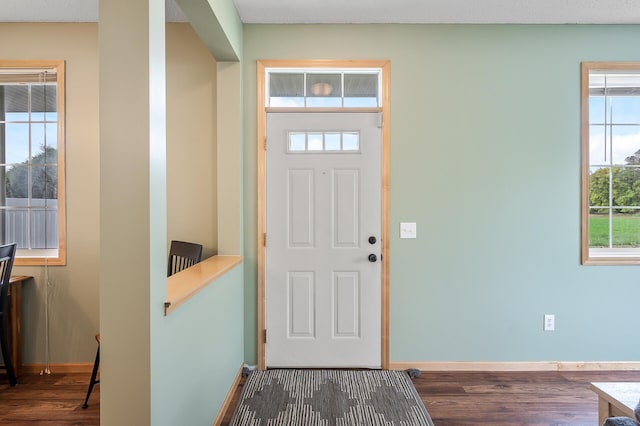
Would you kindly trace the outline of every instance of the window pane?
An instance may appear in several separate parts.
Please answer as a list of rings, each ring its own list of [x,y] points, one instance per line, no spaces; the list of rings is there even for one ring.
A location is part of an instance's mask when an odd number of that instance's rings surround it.
[[[271,73],[269,80],[269,106],[274,107],[304,107],[304,75],[301,73]]]
[[[612,230],[613,247],[619,248],[628,247],[640,247],[640,213],[637,211],[629,211],[626,209],[614,209],[612,219]]]
[[[590,190],[589,205],[592,207],[608,207],[610,202],[609,197],[610,168],[604,167],[600,168],[591,168],[589,179]],[[609,211],[606,209],[592,209],[592,213],[605,213]]]
[[[342,107],[342,98],[328,97],[324,98],[320,97],[311,97],[307,99],[307,107],[314,107],[318,108],[319,107]]]
[[[323,134],[321,133],[309,133],[308,136],[308,150],[311,151],[322,151],[323,149]]]
[[[46,85],[46,109],[45,120],[50,121],[57,122],[58,118],[57,109],[57,85]]]
[[[30,224],[31,246],[32,249],[37,249],[58,248],[57,210],[52,210],[35,208],[31,210]]]
[[[6,86],[0,86],[0,93],[4,92],[4,110],[8,113],[23,113],[17,116],[12,115],[12,119],[28,120],[28,117],[24,118],[24,117],[28,111],[28,85],[8,85]]]
[[[306,151],[306,133],[289,133],[289,151]]]
[[[29,124],[25,123],[7,123],[5,126],[5,141],[6,145],[5,152],[5,161],[7,164],[27,162],[29,157]]]
[[[378,94],[378,74],[345,74],[344,77],[345,106],[352,107],[379,107]]]
[[[611,97],[612,111],[612,122],[615,124],[640,124],[640,97],[636,96],[624,96],[620,97]]]
[[[589,135],[589,165],[608,164],[610,161],[609,147],[605,145],[605,125],[599,125],[595,126],[593,125],[589,127],[590,134]]]
[[[43,153],[45,145],[45,123],[32,123],[30,127],[31,129],[31,136],[32,162],[44,164],[44,157]]]
[[[342,87],[341,74],[317,74],[309,73],[306,77],[307,97],[342,97]]]
[[[589,247],[609,247],[609,214],[607,210],[601,213],[591,213],[589,216]]]
[[[640,206],[640,169],[636,168],[620,167],[613,167],[613,174],[612,188],[613,194],[613,206]],[[629,211],[622,209],[619,213],[630,213],[633,211]]]
[[[363,108],[366,107],[378,107],[379,105],[377,98],[366,98],[353,97],[349,98],[344,98],[344,107],[352,107],[354,108],[359,107]]]
[[[355,132],[343,132],[343,151],[359,151],[359,133]]]
[[[636,126],[620,126],[614,125],[611,129],[613,164],[618,164],[622,165],[631,164],[640,164],[640,127]]]
[[[5,180],[6,186],[7,205],[14,205],[9,202],[9,198],[20,199],[26,199],[28,196],[28,165],[15,165],[7,168]]]
[[[269,93],[271,97],[304,97],[304,73],[269,73]]]
[[[605,145],[605,136],[606,126],[589,126],[589,165],[602,164],[609,164],[610,158],[608,145]]]
[[[57,134],[57,124],[45,123],[46,149],[45,163],[57,164],[58,160],[58,153],[57,149],[58,145]]]
[[[605,112],[605,96],[591,96],[589,99],[589,122],[592,124],[598,123],[599,124],[604,124],[605,120],[604,112]]]
[[[57,125],[52,123],[33,123],[31,126],[31,134],[32,160],[33,162],[42,164],[46,162],[51,163],[57,163]],[[48,158],[44,157],[45,146],[48,150]]]
[[[341,133],[325,133],[325,150],[330,151],[339,151],[341,148]]]
[[[57,199],[57,166],[32,166],[32,199]]]
[[[304,97],[270,97],[269,102],[269,106],[274,107],[284,107],[293,108],[304,107]]]
[[[34,121],[38,121],[53,120],[52,116],[56,111],[57,106],[56,103],[56,85],[31,85],[31,107],[32,119]]]
[[[17,209],[10,209],[5,211],[5,224],[4,228],[5,232],[4,239],[4,243],[17,242],[18,244],[18,248],[29,248],[29,243],[28,238],[29,220],[28,209],[24,208],[19,208]],[[14,203],[18,205],[23,203]]]
[[[378,94],[378,74],[353,74],[347,73],[344,75],[345,97],[376,98]]]

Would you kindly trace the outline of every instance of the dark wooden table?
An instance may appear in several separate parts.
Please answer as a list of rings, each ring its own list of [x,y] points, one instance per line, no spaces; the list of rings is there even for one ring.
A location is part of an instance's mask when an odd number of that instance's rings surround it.
[[[19,377],[21,372],[20,369],[22,362],[22,346],[21,323],[22,289],[24,282],[34,278],[31,276],[12,276],[10,280],[10,284],[8,292],[8,299],[9,297],[8,308],[9,323],[8,332],[8,339],[11,352],[12,362],[16,377]]]

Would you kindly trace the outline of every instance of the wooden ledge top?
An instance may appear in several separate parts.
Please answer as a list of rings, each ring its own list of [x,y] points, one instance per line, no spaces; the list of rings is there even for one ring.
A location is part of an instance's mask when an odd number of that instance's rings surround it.
[[[12,275],[10,278],[10,283],[20,282],[24,282],[25,281],[33,278],[33,276],[17,275]]]
[[[170,313],[187,300],[192,297],[203,288],[210,284],[230,270],[242,262],[242,256],[212,256],[189,268],[173,275],[167,278],[167,300],[164,305],[165,309],[165,316]]]

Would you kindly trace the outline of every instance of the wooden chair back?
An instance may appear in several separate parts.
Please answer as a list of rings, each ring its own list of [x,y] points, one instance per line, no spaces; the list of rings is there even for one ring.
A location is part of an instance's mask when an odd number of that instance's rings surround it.
[[[169,253],[167,275],[168,277],[200,262],[202,257],[202,252],[203,246],[200,244],[173,240],[171,244]]]
[[[8,303],[8,296],[9,284],[17,246],[17,242],[0,246],[0,313],[4,313],[6,311]]]
[[[6,370],[10,386],[15,386],[17,382],[16,373],[13,366],[12,351],[9,340],[10,333],[9,314],[8,310],[9,302],[9,291],[11,274],[17,247],[17,242],[0,246],[0,347],[4,364],[1,368]]]

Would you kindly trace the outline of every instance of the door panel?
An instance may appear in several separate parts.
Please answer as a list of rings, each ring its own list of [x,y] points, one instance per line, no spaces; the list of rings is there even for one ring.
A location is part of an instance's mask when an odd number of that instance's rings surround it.
[[[351,272],[334,272],[334,302],[333,306],[334,314],[334,337],[349,338],[356,338],[360,337],[359,321],[360,315],[360,298],[359,275],[356,270]]]
[[[314,322],[315,318],[314,313],[315,300],[314,281],[314,273],[309,272],[289,272],[289,286],[288,290],[289,296],[289,310],[288,326],[290,338],[303,337],[314,337]]]
[[[359,196],[358,192],[359,186],[359,175],[358,170],[334,170],[333,180],[334,184],[333,194],[334,234],[334,238],[333,247],[345,247],[356,248],[358,244],[359,217]]]
[[[377,113],[268,113],[267,119],[266,188],[266,231],[267,235],[265,279],[267,340],[266,345],[266,366],[273,367],[381,367],[381,263],[367,259],[370,253],[380,257],[381,208],[381,137]],[[296,135],[295,151],[289,148],[289,135]],[[307,138],[305,148],[300,147],[301,133]],[[369,235],[378,239],[373,245],[368,242]],[[341,135],[342,143],[336,143],[336,134]]]
[[[306,248],[313,247],[315,231],[314,228],[314,211],[313,200],[315,199],[314,192],[314,187],[313,170],[307,169],[305,170],[289,170],[289,177],[288,181],[289,191],[289,198],[288,202],[289,210],[289,247]]]

